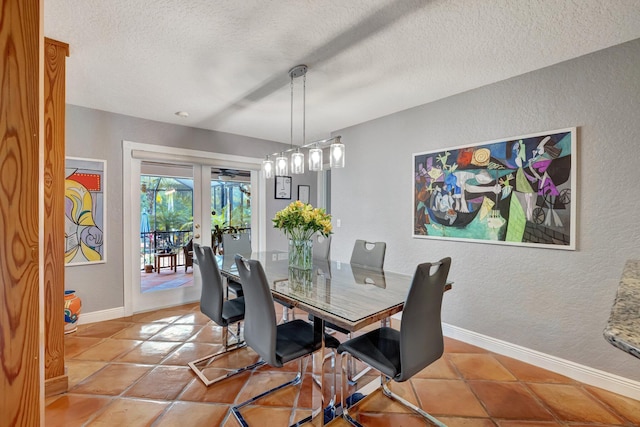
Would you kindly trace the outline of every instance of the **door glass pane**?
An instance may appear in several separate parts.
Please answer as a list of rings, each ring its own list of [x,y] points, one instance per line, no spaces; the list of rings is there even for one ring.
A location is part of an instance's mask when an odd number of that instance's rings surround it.
[[[147,168],[156,174],[144,174],[145,168],[143,164],[140,180],[140,207],[141,211],[140,242],[141,293],[152,292],[193,285],[193,271],[188,252],[185,248],[193,236],[193,179],[192,168],[166,166],[167,172],[172,172],[171,176],[158,174],[162,167],[156,164]]]
[[[215,253],[220,253],[222,238],[222,234],[236,232],[251,233],[251,193],[250,172],[234,170],[212,168],[211,191],[211,228],[212,232],[211,245]]]

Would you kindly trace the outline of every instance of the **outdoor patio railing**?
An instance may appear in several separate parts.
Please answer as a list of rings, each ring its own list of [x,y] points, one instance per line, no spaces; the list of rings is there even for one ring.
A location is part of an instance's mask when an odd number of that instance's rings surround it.
[[[153,231],[140,233],[140,253],[141,271],[147,265],[154,265],[155,253],[162,251],[170,251],[177,254],[177,266],[185,266],[184,254],[182,249],[189,241],[193,236],[193,230],[186,231]]]

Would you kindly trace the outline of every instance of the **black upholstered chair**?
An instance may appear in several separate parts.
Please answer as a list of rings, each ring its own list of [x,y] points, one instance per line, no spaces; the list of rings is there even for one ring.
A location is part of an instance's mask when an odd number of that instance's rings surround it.
[[[265,396],[290,385],[298,385],[301,381],[303,370],[302,358],[312,354],[321,348],[321,337],[314,336],[314,326],[302,320],[294,320],[277,326],[274,302],[263,267],[258,260],[248,260],[237,254],[235,260],[243,287],[246,307],[245,320],[245,338],[247,345],[253,349],[268,364],[275,367],[281,367],[288,362],[298,360],[299,366],[298,372],[295,378],[273,389],[264,392],[232,408],[235,417],[242,426],[248,425],[240,413],[241,409]],[[339,344],[338,340],[325,334],[324,339],[326,348],[335,349]]]
[[[249,257],[252,251],[249,233],[226,233],[222,235],[222,246],[225,256],[232,257],[239,253],[245,257]],[[236,297],[240,297],[243,295],[242,284],[232,279],[227,278],[226,297],[229,300],[229,291],[236,295]]]
[[[392,392],[388,387],[389,381],[404,382],[442,356],[444,348],[441,321],[441,306],[451,262],[451,258],[444,258],[435,263],[425,263],[418,265],[404,306],[400,330],[384,327],[369,332],[344,342],[338,348],[338,352],[342,354],[342,397],[343,417],[353,425],[361,425],[349,415],[347,404],[347,372],[348,356],[354,357],[381,373],[381,386],[384,394],[406,406],[439,426],[446,426],[426,412]]]
[[[356,240],[351,254],[350,264],[375,269],[383,269],[386,249],[386,242],[370,242],[363,240]]]
[[[202,288],[200,304],[200,311],[224,329],[222,331],[223,350],[188,363],[189,366],[205,385],[209,386],[224,379],[250,369],[263,365],[265,361],[260,361],[256,363],[230,372],[214,379],[207,378],[200,366],[204,368],[219,356],[246,346],[241,337],[241,322],[244,318],[245,312],[245,305],[244,298],[240,297],[226,302],[223,297],[223,287],[222,278],[213,254],[212,248],[194,243],[193,250],[202,278]],[[236,332],[231,334],[235,337],[234,342],[229,343],[229,326],[234,325],[238,326]]]

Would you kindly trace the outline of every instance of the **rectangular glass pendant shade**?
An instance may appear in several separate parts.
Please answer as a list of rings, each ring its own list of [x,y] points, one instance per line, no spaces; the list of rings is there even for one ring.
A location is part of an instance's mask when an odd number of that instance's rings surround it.
[[[291,154],[291,173],[294,174],[303,174],[304,172],[304,155],[299,152],[295,152]]]
[[[265,179],[268,179],[273,178],[274,174],[274,165],[272,160],[267,159],[262,161],[262,169],[264,173]]]
[[[339,139],[330,145],[330,168],[343,168],[345,164],[345,146],[341,143]]]
[[[280,156],[276,158],[275,171],[275,175],[278,176],[287,176],[288,174],[288,160],[282,153],[281,156]]]
[[[308,154],[309,156],[309,171],[322,171],[322,167],[323,153],[321,148],[316,147],[310,149]]]

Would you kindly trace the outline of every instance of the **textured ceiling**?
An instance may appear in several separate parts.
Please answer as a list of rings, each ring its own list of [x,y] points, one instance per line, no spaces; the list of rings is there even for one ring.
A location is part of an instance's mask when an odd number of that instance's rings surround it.
[[[306,141],[324,138],[332,131],[495,82],[640,37],[640,0],[186,0],[85,0],[45,0],[45,35],[70,44],[70,56],[67,62],[67,103],[149,119],[290,143],[290,91],[288,69],[301,63],[309,66],[306,84]],[[302,139],[302,80],[294,80],[294,144]],[[188,119],[173,115],[178,110],[190,113]]]

